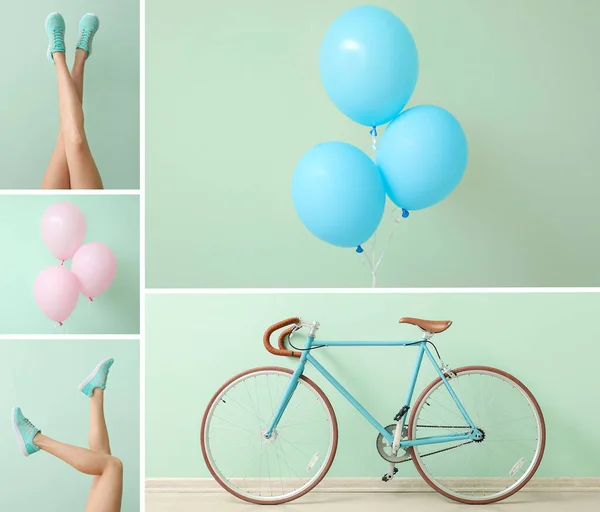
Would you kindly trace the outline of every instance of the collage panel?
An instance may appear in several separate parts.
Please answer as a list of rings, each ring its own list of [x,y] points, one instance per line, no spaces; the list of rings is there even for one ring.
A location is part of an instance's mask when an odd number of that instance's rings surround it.
[[[21,196],[0,196],[0,216],[11,221],[0,224],[0,235],[7,250],[0,252],[0,264],[4,270],[0,275],[0,335],[47,334],[59,335],[72,334],[140,334],[140,240],[139,195],[33,195]]]
[[[600,36],[594,20],[600,15],[599,1],[527,0],[508,5],[502,2],[381,0],[365,7],[361,0],[283,2],[275,0],[204,2],[147,0],[147,16],[148,40],[147,55],[147,284],[149,288],[339,288],[372,286],[371,268],[386,251],[377,271],[377,287],[487,287],[600,286],[597,258],[599,246],[596,195],[600,185],[597,143],[599,115],[597,57]],[[163,71],[166,60],[177,73],[178,81]],[[376,113],[393,109],[387,118]]]
[[[61,189],[140,189],[140,1],[98,2],[91,0],[32,0],[27,2],[11,2],[3,4],[3,17],[7,21],[4,34],[5,40],[13,42],[18,50],[7,52],[6,69],[0,84],[0,190]]]
[[[140,475],[140,349],[138,341],[107,340],[4,340],[0,341],[0,357],[6,364],[0,378],[0,406],[5,421],[0,438],[0,473],[3,482],[0,503],[1,510],[42,510],[48,512],[95,510],[117,510],[122,497],[122,510],[140,511],[139,487]]]
[[[455,510],[448,498],[466,503],[484,503],[509,497],[527,482],[524,491],[511,500],[515,510],[535,510],[541,499],[547,510],[562,510],[561,500],[547,491],[582,491],[565,495],[576,510],[592,510],[597,501],[596,410],[588,407],[598,399],[594,368],[598,353],[594,340],[600,333],[592,322],[581,337],[581,318],[593,318],[600,304],[600,295],[592,293],[346,293],[148,294],[146,301],[146,512],[197,510],[199,506],[222,511],[244,510],[246,501],[257,503],[284,503],[295,499],[312,509],[364,510],[364,506],[408,506]],[[398,433],[402,441],[439,436],[436,444],[410,445],[394,453],[391,449],[397,423],[404,426]],[[303,371],[303,376],[288,395],[293,371]],[[174,424],[170,419],[186,409],[186,421]],[[303,327],[299,332],[291,331],[300,316]],[[398,472],[389,475],[392,461]]]
[[[600,289],[598,220],[600,76],[597,63],[599,0],[530,0],[508,3],[480,0],[277,1],[93,0],[32,0],[3,4],[6,73],[0,79],[0,281],[0,408],[6,416],[0,440],[0,510],[115,512],[244,511],[253,506],[349,512],[390,508],[452,512],[466,505],[505,506],[511,512],[587,512],[600,510],[599,392],[597,383]]]

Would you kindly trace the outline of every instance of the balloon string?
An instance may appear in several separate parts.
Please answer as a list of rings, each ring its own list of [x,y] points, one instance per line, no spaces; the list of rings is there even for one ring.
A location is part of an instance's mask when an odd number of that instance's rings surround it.
[[[402,209],[401,214],[393,218],[394,225],[383,249],[376,261],[376,232],[372,238],[372,258],[369,258],[368,253],[360,246],[358,246],[356,252],[363,256],[363,263],[366,261],[371,269],[372,279],[371,287],[375,289],[377,281],[377,271],[394,236],[398,229],[400,222],[400,218],[409,218],[409,212],[403,208]],[[392,211],[392,215],[398,209],[394,208]]]
[[[372,287],[376,286],[375,285],[376,279],[375,271],[373,263],[369,257],[368,253],[359,245],[356,250],[357,253],[361,254],[362,258],[361,259],[363,266],[366,261],[368,263],[371,270],[372,278]],[[375,252],[373,252],[373,257],[375,257]]]
[[[400,220],[400,217],[393,218],[394,225],[387,240],[386,244],[381,253],[375,265],[374,271],[377,272],[378,269],[388,248],[390,245],[391,241],[395,234],[398,228]]]
[[[376,285],[376,278],[377,266],[375,263],[376,255],[377,233],[375,232],[372,238],[372,266],[371,264],[372,270],[372,282],[371,286],[373,289]]]
[[[393,218],[394,225],[391,231],[385,246],[380,255],[380,256],[375,265],[374,271],[376,272],[387,250],[390,245],[391,241],[399,227],[400,221],[401,218],[405,219],[409,217],[409,213],[406,209],[402,208],[401,211],[401,215]],[[395,207],[392,211],[392,215],[395,210]]]
[[[378,135],[376,126],[373,126],[369,133],[370,133],[371,137],[372,144],[372,148],[374,152],[374,155],[376,155],[377,149],[377,137]],[[376,162],[376,157],[375,160]]]

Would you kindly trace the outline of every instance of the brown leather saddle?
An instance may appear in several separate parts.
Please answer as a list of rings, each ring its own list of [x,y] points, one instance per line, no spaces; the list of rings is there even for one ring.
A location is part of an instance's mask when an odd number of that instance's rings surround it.
[[[404,323],[414,325],[419,327],[424,331],[436,334],[443,332],[449,328],[452,324],[452,321],[446,320],[442,320],[438,321],[434,320],[427,320],[409,317],[404,317],[399,320],[399,323]]]

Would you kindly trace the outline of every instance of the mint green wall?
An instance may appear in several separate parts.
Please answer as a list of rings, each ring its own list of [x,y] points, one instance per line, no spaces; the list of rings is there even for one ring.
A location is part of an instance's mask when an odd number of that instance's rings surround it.
[[[77,391],[77,387],[99,361],[107,357],[115,357],[115,363],[110,373],[105,400],[106,419],[113,453],[124,462],[124,484],[123,511],[139,511],[139,398],[139,345],[137,341],[45,341],[0,341],[0,359],[4,363],[0,378],[0,411],[3,419],[0,431],[0,477],[2,481],[0,496],[0,511],[39,511],[50,512],[83,511],[92,481],[91,477],[78,473],[66,464],[43,452],[25,458],[18,447],[9,417],[12,406],[20,406],[26,416],[47,435],[65,443],[86,447],[89,423],[89,399]]]
[[[470,161],[463,182],[447,200],[404,221],[381,267],[379,286],[587,286],[600,284],[597,193],[600,187],[600,153],[597,149],[600,116],[598,59],[600,2],[593,0],[535,0],[503,2],[495,0],[327,0],[285,1],[271,0],[212,2],[147,0],[147,148],[148,287],[327,287],[370,286],[370,274],[353,251],[329,246],[310,235],[297,218],[291,200],[291,176],[301,155],[316,143],[341,139],[370,152],[368,129],[354,124],[335,109],[323,90],[318,73],[318,49],[326,29],[340,13],[358,4],[377,4],[399,14],[414,35],[420,55],[420,78],[411,104],[434,103],[453,111],[465,128],[470,144]],[[379,240],[386,238],[391,225],[387,218]]]
[[[434,338],[444,360],[453,366],[484,364],[504,369],[523,381],[536,396],[544,412],[547,425],[547,450],[538,476],[600,476],[597,424],[600,420],[597,404],[597,362],[600,357],[600,324],[589,320],[597,317],[600,300],[599,294],[375,294],[147,295],[146,398],[146,477],[208,477],[199,446],[199,428],[206,404],[218,387],[240,370],[265,365],[293,366],[296,361],[272,356],[262,347],[262,332],[273,322],[296,315],[323,323],[316,339],[418,339],[420,330],[396,323],[402,315],[455,320],[450,330]],[[404,398],[416,352],[408,348],[333,348],[319,350],[316,356],[381,422],[390,423]],[[376,431],[310,367],[308,373],[329,395],[339,420],[340,442],[330,476],[380,477],[387,467],[375,450]],[[435,376],[432,368],[426,364],[416,389],[420,389]],[[412,465],[400,465],[400,476],[417,476]]]
[[[58,101],[55,69],[45,56],[49,41],[43,25],[48,14],[55,11],[63,13],[66,23],[67,63],[71,64],[74,57],[80,19],[87,11],[99,15],[101,27],[94,41],[93,53],[87,66],[84,84],[84,109],[87,134],[93,154],[102,176],[105,188],[116,189],[139,189],[139,68],[139,0],[100,2],[89,0],[28,0],[2,3],[2,38],[11,49],[4,52],[2,77],[0,84],[0,189],[38,189],[54,148],[58,132]]]
[[[0,254],[0,316],[0,334],[139,334],[139,323],[140,249],[139,196],[75,195],[29,196],[0,196],[0,239],[2,243]],[[91,303],[81,295],[77,307],[62,329],[44,315],[38,307],[33,294],[33,285],[38,273],[46,267],[60,263],[50,254],[43,242],[40,231],[41,216],[50,204],[66,200],[76,204],[85,214],[87,222],[87,233],[84,243],[95,241],[101,242],[111,247],[117,259],[117,274],[109,289]],[[70,261],[64,265],[70,268]]]

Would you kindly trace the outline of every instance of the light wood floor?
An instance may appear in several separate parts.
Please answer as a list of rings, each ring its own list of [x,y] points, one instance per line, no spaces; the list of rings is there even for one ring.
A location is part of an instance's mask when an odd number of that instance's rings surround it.
[[[336,512],[358,512],[387,510],[394,511],[419,512],[423,511],[448,512],[466,511],[477,512],[484,511],[519,512],[593,512],[600,511],[600,492],[593,493],[581,492],[557,492],[551,493],[521,492],[509,499],[497,504],[480,507],[457,504],[433,493],[351,493],[347,494],[327,493],[312,493],[292,503],[275,507],[277,511]],[[196,494],[190,493],[172,494],[148,493],[146,512],[196,512],[200,511],[215,512],[249,512],[250,510],[266,512],[275,510],[274,508],[246,503],[224,493],[214,493]]]

